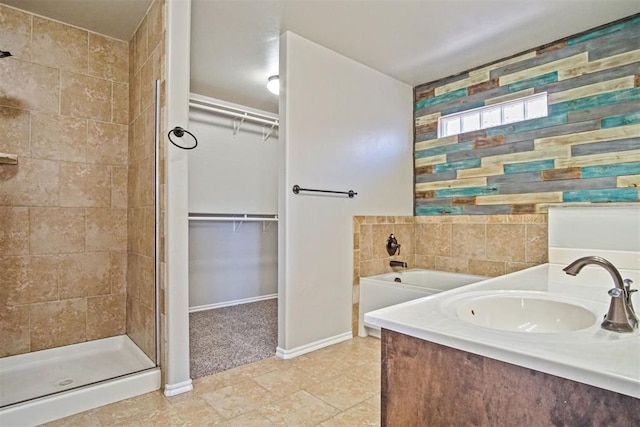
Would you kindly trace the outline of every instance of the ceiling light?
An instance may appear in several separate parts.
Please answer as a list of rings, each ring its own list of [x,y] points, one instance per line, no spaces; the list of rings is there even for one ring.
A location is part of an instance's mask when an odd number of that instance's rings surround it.
[[[277,95],[279,94],[279,90],[280,86],[279,81],[279,76],[277,75],[273,75],[268,78],[267,87],[268,90],[273,93]]]

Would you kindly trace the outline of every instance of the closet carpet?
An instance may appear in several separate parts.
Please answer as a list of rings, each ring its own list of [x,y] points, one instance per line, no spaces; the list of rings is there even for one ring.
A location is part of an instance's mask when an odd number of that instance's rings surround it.
[[[277,298],[263,301],[190,313],[190,363],[191,377],[195,379],[268,358],[275,355],[277,343]]]

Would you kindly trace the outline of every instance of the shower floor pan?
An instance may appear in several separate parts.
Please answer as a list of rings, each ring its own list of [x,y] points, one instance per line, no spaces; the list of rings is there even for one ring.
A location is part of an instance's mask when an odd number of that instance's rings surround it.
[[[154,363],[125,335],[113,337],[19,355],[7,357],[0,359],[0,408],[17,403],[52,394],[71,390],[84,386],[142,371],[155,367]]]

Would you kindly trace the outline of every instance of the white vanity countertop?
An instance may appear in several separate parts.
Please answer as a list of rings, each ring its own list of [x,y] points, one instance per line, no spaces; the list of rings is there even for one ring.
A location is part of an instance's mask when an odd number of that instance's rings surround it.
[[[609,306],[608,290],[614,287],[610,274],[602,268],[587,265],[576,277],[566,275],[562,270],[565,265],[545,264],[525,270],[476,283],[441,293],[367,313],[364,317],[365,324],[387,329],[439,344],[627,395],[640,399],[640,332],[620,333],[606,331],[599,326]],[[464,294],[483,293],[487,291],[499,291],[503,293],[527,291],[558,298],[588,308],[599,316],[595,324],[583,330],[557,333],[534,333],[502,331],[478,326],[459,319],[451,305]],[[632,287],[637,289],[640,284],[640,270],[620,270],[623,277],[632,279],[635,283]],[[632,297],[636,311],[640,311],[640,299],[637,292]]]

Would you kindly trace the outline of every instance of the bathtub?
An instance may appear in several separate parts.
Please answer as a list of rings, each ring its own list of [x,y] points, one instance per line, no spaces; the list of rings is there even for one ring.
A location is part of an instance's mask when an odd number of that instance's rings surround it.
[[[483,276],[419,269],[412,269],[394,273],[387,273],[374,276],[360,278],[359,297],[359,312],[358,335],[362,337],[370,335],[380,337],[380,328],[364,324],[364,314],[371,311],[434,294],[483,280],[487,278]]]

